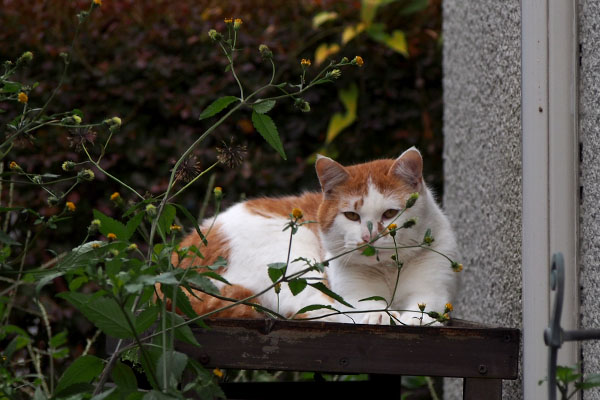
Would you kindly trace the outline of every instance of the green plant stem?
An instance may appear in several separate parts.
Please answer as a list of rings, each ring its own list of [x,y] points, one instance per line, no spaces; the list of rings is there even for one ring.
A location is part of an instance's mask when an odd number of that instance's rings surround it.
[[[142,200],[146,199],[141,195],[134,189],[109,173],[101,167],[98,163],[93,160],[84,144],[82,144],[82,147],[87,156],[90,163],[91,163],[99,170],[107,176],[115,181],[132,192]]]
[[[157,227],[158,221],[167,202],[175,177],[176,172],[181,164],[201,142],[231,115],[245,104],[241,101],[231,109],[215,123],[207,129],[205,131],[180,157],[173,167],[166,191],[157,211],[157,215],[153,222],[152,222],[149,239],[149,247],[147,259],[150,259],[151,253],[153,246],[153,242]]]
[[[46,380],[46,378],[42,371],[39,356],[35,354],[34,350],[30,342],[27,345],[28,353],[29,353],[36,371],[38,379],[41,381],[42,389],[47,397],[45,398],[50,398],[52,392],[49,389]]]
[[[392,238],[394,243],[395,255],[396,258],[395,261],[397,269],[397,274],[394,288],[389,304],[393,304],[399,281],[400,274],[402,266],[402,265],[399,260],[398,249],[395,237],[395,234]]]
[[[158,384],[158,381],[155,373],[154,368],[148,355],[144,348],[139,336],[136,331],[136,329],[127,312],[123,309],[123,305],[121,305],[121,310],[134,336],[135,341],[140,350],[142,356],[149,367],[149,371],[150,376],[155,383]]]
[[[48,343],[51,343],[52,336],[52,332],[51,327],[47,313],[45,308],[41,302],[37,299],[35,299],[36,304],[40,310],[46,331],[47,331]],[[54,382],[55,378],[54,373],[54,356],[53,358],[54,351],[54,347],[50,344],[49,353],[49,361],[50,375],[49,379],[50,383],[50,392],[53,393],[54,391]]]
[[[29,229],[26,236],[25,247],[23,251],[23,255],[20,262],[19,266],[19,270],[17,274],[17,277],[13,286],[11,286],[14,290],[11,295],[5,311],[3,316],[3,320],[1,325],[3,325],[9,321],[9,317],[15,301],[18,289],[21,284],[21,278],[24,267],[25,260],[26,250],[28,246],[31,234]],[[2,291],[2,296],[4,293]]]

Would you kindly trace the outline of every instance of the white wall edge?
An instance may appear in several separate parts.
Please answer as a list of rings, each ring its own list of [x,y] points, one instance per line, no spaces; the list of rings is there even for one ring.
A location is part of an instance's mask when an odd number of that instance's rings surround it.
[[[523,399],[529,400],[546,398],[547,389],[545,384],[539,386],[540,374],[545,370],[547,350],[542,340],[542,331],[548,325],[549,307],[549,283],[548,279],[549,245],[548,154],[548,0],[521,0],[522,78],[522,194],[523,198],[522,233],[522,270],[523,338]]]
[[[577,328],[579,311],[577,262],[578,212],[578,178],[577,99],[577,64],[576,7],[574,1],[548,0],[522,0],[522,88],[523,224],[522,228],[523,334],[523,387],[525,400],[547,398],[547,385],[538,386],[538,381],[546,376],[547,350],[542,338],[544,328],[548,326],[550,307],[549,269],[550,255],[559,250],[565,256],[567,275],[562,325],[566,329]],[[564,344],[559,354],[561,364],[575,364],[578,359],[577,343]]]

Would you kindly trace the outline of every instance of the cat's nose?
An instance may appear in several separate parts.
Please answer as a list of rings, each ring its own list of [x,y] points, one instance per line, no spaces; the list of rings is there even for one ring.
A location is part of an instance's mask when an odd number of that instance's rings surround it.
[[[369,242],[371,239],[371,234],[367,232],[368,233],[363,233],[361,237],[361,239],[365,242]]]

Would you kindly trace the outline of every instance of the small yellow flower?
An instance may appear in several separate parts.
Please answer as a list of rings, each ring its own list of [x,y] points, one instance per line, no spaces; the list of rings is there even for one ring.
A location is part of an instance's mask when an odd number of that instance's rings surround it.
[[[117,235],[113,233],[108,233],[107,237],[109,241],[113,241],[117,239]]]
[[[21,168],[15,161],[11,161],[9,165],[9,167],[11,170],[15,170],[17,171],[21,170]]]
[[[445,313],[452,312],[453,310],[453,305],[450,303],[446,303],[445,306]]]
[[[226,24],[229,24],[233,22],[233,19],[231,18],[225,18],[224,21]]]
[[[94,249],[96,249],[100,248],[100,244],[98,243],[94,243],[90,246]]]
[[[152,218],[156,216],[157,212],[156,207],[152,204],[148,204],[145,209],[145,210],[148,215],[148,216]]]
[[[93,0],[93,3],[97,6],[101,6],[102,4],[102,0]]]
[[[293,208],[292,212],[292,216],[296,219],[299,219],[303,217],[303,213],[301,209],[297,208]]]
[[[73,212],[76,210],[76,207],[74,203],[70,201],[67,201],[66,204],[66,209],[67,207],[68,211]]]
[[[279,282],[275,284],[274,289],[276,294],[279,294],[281,290],[281,282],[280,284]]]
[[[118,192],[113,192],[115,193],[111,194],[110,199],[112,201],[116,201],[120,199],[120,193]]]
[[[73,170],[74,166],[75,168],[75,163],[71,161],[65,161],[64,163],[63,161],[62,168],[63,170],[68,172],[69,171]]]
[[[421,312],[423,312],[424,311],[426,307],[426,303],[418,303],[418,307]]]
[[[223,371],[218,368],[216,368],[213,370],[213,374],[219,378],[222,378],[224,375]]]
[[[240,28],[243,22],[241,18],[236,18],[234,21],[234,29],[236,29],[236,30]]]
[[[463,270],[463,265],[455,261],[453,262],[452,262],[451,266],[454,272],[459,272]]]
[[[170,230],[173,231],[180,232],[182,229],[182,227],[178,225],[174,224],[170,226]]]
[[[352,63],[360,67],[362,67],[364,65],[364,61],[362,57],[361,56],[357,56],[353,59]]]
[[[304,59],[304,57],[301,61],[301,65],[304,67],[307,67],[311,66],[311,60],[309,59]]]
[[[223,194],[222,188],[218,186],[214,188],[213,191],[214,194],[216,199],[219,200],[222,198]]]
[[[389,225],[387,229],[390,231],[396,230],[397,229],[397,225],[394,223],[393,223]]]
[[[28,103],[28,95],[26,93],[22,92],[21,91],[18,95],[18,102],[25,104]]]
[[[128,252],[129,251],[133,251],[138,249],[138,248],[137,244],[133,243],[131,244],[127,247]]]

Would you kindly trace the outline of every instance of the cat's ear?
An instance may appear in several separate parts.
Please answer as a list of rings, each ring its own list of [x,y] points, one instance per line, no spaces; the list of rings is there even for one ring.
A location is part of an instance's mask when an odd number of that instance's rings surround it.
[[[343,166],[335,161],[327,157],[321,155],[317,155],[316,166],[316,171],[325,197],[331,194],[333,189],[347,180],[349,176],[349,174]]]
[[[420,191],[423,181],[422,176],[423,162],[421,154],[415,147],[411,147],[399,156],[395,161],[390,169],[389,173],[395,175],[413,187],[415,190]]]

